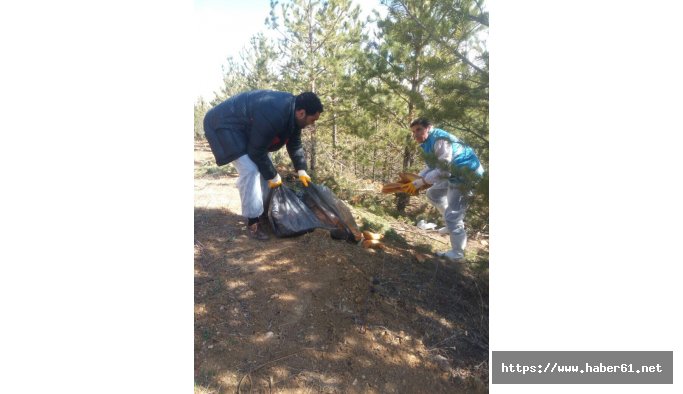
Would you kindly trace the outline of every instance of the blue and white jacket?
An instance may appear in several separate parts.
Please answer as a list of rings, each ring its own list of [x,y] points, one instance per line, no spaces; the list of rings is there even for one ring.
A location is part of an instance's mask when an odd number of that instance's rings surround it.
[[[426,140],[420,146],[425,154],[434,154],[441,161],[445,161],[457,167],[467,168],[479,176],[483,175],[484,169],[472,148],[461,141],[453,135],[441,129],[432,127]],[[424,178],[427,183],[432,184],[437,183],[440,179],[449,178],[450,183],[460,183],[460,180],[437,167],[428,166],[419,173]]]

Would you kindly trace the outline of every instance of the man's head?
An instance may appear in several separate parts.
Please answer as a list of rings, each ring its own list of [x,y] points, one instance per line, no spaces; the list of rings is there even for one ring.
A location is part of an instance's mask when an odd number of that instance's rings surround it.
[[[316,94],[312,92],[305,92],[297,95],[295,102],[295,117],[297,125],[301,128],[311,125],[313,125],[323,111],[323,106],[320,100]]]
[[[412,121],[410,125],[411,130],[413,138],[419,143],[424,142],[428,138],[429,132],[432,126],[431,122],[427,118],[421,117]]]

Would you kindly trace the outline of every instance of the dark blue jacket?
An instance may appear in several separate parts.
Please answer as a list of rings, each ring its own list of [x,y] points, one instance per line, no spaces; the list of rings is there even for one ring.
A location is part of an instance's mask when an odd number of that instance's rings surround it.
[[[262,176],[267,180],[274,178],[277,172],[268,156],[268,152],[276,151],[285,145],[296,170],[307,170],[301,139],[301,130],[295,122],[295,96],[289,93],[275,91],[258,90],[238,94],[209,110],[204,119],[204,131],[217,163],[220,166],[227,164],[245,154],[256,164]]]

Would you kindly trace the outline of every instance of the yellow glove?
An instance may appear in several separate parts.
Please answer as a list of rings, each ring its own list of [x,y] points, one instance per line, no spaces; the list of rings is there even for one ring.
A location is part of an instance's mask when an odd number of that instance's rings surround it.
[[[309,183],[313,183],[312,182],[310,177],[305,170],[298,170],[298,175],[300,180],[305,187],[308,187]]]
[[[407,183],[402,186],[402,191],[408,194],[415,195],[419,193],[416,191],[426,184],[424,180],[422,178],[418,178],[420,179],[417,179],[412,182]]]
[[[414,195],[417,194],[417,191],[415,187],[412,182],[409,182],[402,185],[401,190],[405,193],[410,195]]]
[[[268,185],[270,189],[272,189],[278,187],[282,185],[282,181],[280,176],[279,174],[275,174],[277,175],[272,179],[268,181]]]

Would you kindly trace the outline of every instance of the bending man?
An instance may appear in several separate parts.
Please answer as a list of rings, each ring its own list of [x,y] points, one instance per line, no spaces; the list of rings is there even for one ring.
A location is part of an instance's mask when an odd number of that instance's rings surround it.
[[[297,96],[284,92],[256,90],[234,96],[208,111],[204,119],[204,130],[217,164],[221,166],[232,162],[239,175],[237,183],[241,201],[242,214],[247,220],[247,228],[249,237],[260,240],[268,239],[262,228],[265,211],[264,203],[267,199],[269,190],[281,185],[282,181],[271,160],[269,153],[286,146],[289,155],[302,183],[307,186],[311,179],[306,172],[306,164],[301,139],[301,130],[309,125],[313,125],[323,111],[323,106],[319,98],[313,92],[304,92]]]

